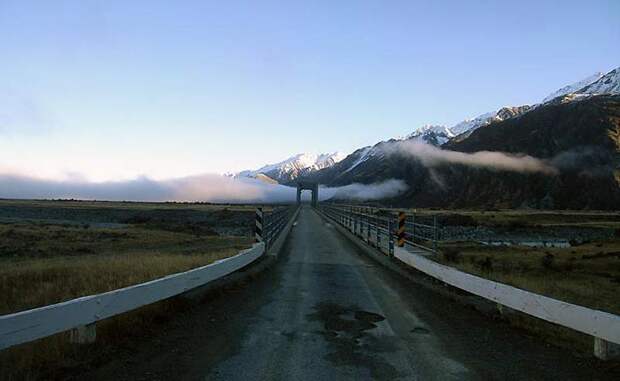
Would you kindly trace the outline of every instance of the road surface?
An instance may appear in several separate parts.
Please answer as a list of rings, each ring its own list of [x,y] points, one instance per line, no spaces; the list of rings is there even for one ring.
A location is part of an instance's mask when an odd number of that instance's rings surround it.
[[[414,380],[545,379],[606,379],[605,374],[591,369],[589,359],[579,359],[569,353],[527,337],[503,323],[495,321],[419,287],[366,257],[330,223],[325,221],[311,208],[303,207],[277,264],[244,287],[230,291],[170,323],[160,335],[146,339],[124,354],[81,376],[91,379],[200,380],[340,380],[391,379]]]

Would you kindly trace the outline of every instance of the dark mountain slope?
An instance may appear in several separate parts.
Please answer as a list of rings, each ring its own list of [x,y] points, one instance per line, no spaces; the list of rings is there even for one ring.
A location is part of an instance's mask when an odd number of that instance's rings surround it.
[[[542,105],[519,117],[491,124],[475,131],[463,141],[451,141],[443,145],[444,149],[469,153],[481,151],[498,151],[516,154],[527,154],[544,160],[558,169],[559,174],[523,173],[472,167],[459,164],[442,164],[427,168],[415,157],[401,153],[386,154],[385,148],[399,143],[395,141],[384,142],[357,151],[333,167],[315,173],[307,178],[331,186],[343,185],[351,183],[373,183],[393,178],[405,180],[410,188],[404,195],[384,202],[404,206],[467,207],[520,207],[578,209],[620,209],[620,188],[613,176],[613,170],[618,164],[618,156],[615,145],[608,135],[609,130],[616,128],[620,115],[620,96],[601,95],[573,102]]]
[[[614,151],[614,145],[607,135],[608,130],[613,127],[610,118],[620,116],[620,96],[602,95],[579,101],[566,103],[545,105],[537,108],[519,117],[492,124],[474,131],[468,138],[458,142],[448,142],[442,148],[465,152],[473,152],[483,150],[522,153],[541,158],[549,158],[565,151],[588,145],[598,147],[606,151]]]

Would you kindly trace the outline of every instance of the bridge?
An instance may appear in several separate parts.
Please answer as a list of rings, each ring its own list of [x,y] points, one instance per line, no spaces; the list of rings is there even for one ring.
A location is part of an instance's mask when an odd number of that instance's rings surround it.
[[[301,203],[301,194],[303,190],[311,190],[311,205],[315,208],[318,204],[318,183],[305,181],[297,181],[297,204],[300,205]]]
[[[121,290],[111,295],[99,295],[0,318],[0,349],[74,327],[74,345],[96,345],[96,323],[109,316],[190,290],[196,290],[214,280],[237,276],[237,282],[200,302],[194,302],[191,311],[173,318],[164,331],[133,343],[129,350],[115,353],[94,366],[82,369],[75,379],[226,380],[317,380],[410,379],[432,380],[529,379],[596,379],[607,376],[600,369],[590,367],[568,350],[551,346],[473,309],[464,299],[476,298],[476,303],[494,309],[497,302],[537,317],[593,336],[600,356],[620,340],[619,317],[574,306],[499,284],[433,265],[425,257],[433,254],[438,237],[436,219],[422,220],[382,214],[370,208],[327,205],[319,203],[317,208],[306,205],[276,209],[269,213],[256,210],[257,244],[229,260],[160,282]]]

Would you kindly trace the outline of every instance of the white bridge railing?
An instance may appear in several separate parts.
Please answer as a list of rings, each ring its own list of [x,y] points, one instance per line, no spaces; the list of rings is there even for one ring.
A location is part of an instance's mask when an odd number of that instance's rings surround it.
[[[381,251],[422,272],[447,284],[513,309],[544,320],[590,335],[594,337],[594,355],[605,360],[617,351],[620,340],[620,316],[598,310],[592,309],[551,298],[463,272],[451,267],[442,265],[414,252],[422,252],[420,245],[411,245],[410,241],[406,247],[400,247],[394,245],[396,229],[385,229],[379,224],[373,226],[373,221],[382,221],[379,219],[367,218],[361,228],[359,223],[355,223],[355,215],[346,208],[334,206],[321,206],[320,210],[327,216],[364,241]],[[388,237],[381,239],[380,232],[384,233]],[[431,254],[430,250],[425,254]]]
[[[75,336],[82,336],[77,341],[93,341],[96,333],[94,324],[98,321],[136,309],[183,293],[229,274],[246,266],[262,256],[265,251],[265,243],[255,243],[252,248],[244,250],[234,256],[220,260],[208,265],[136,285],[99,294],[87,296],[56,304],[7,315],[0,316],[0,350],[16,345],[32,341],[75,328],[79,329]]]
[[[252,248],[241,251],[237,255],[217,261],[211,264],[184,272],[170,275],[151,281],[99,294],[86,296],[60,303],[6,315],[0,316],[0,350],[46,337],[72,329],[72,341],[80,343],[93,342],[96,336],[96,322],[126,312],[178,295],[223,277],[252,263],[262,256],[283,232],[295,214],[296,207],[283,207],[274,209],[265,215],[266,223]],[[262,219],[262,209],[258,208],[259,213]]]

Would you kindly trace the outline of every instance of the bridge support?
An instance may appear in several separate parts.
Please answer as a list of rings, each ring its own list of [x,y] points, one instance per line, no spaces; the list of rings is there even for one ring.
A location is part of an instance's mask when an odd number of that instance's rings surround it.
[[[301,192],[304,190],[309,190],[312,192],[311,199],[311,206],[316,207],[318,203],[318,183],[308,182],[298,182],[297,185],[297,204],[301,204]]]
[[[92,324],[82,325],[77,327],[70,332],[70,342],[77,344],[93,344],[96,340],[96,323],[90,323]]]
[[[609,342],[601,338],[594,337],[594,356],[602,360],[608,360],[620,358],[620,345]]]

